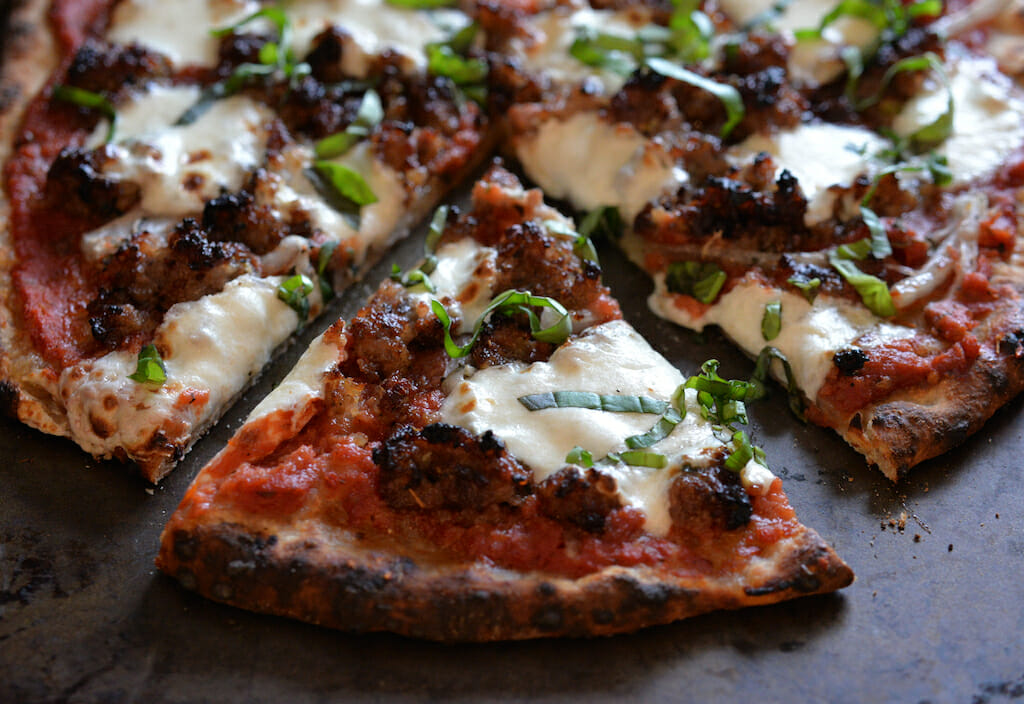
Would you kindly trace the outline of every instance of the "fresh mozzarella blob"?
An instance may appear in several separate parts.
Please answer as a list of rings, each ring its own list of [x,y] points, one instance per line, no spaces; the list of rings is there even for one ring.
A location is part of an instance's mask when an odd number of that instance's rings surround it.
[[[954,106],[952,133],[936,151],[947,157],[955,184],[963,184],[989,174],[1003,163],[1008,153],[1024,145],[1024,102],[1009,79],[998,71],[995,62],[988,58],[964,57],[948,62],[945,69],[950,82]],[[893,122],[893,130],[902,136],[908,136],[924,125],[930,124],[946,110],[950,94],[943,82],[936,80],[930,88],[911,99]]]
[[[515,147],[516,154],[528,176],[542,188],[548,196],[568,199],[578,210],[590,210],[605,206],[617,206],[626,222],[631,222],[647,203],[687,182],[688,176],[658,142],[647,139],[632,127],[624,124],[611,124],[593,112],[579,112],[563,121],[551,120],[543,124],[536,133],[520,138]]]
[[[756,134],[730,150],[729,156],[735,164],[748,161],[761,151],[772,155],[780,173],[783,169],[790,171],[798,180],[808,203],[805,222],[810,226],[830,218],[836,195],[828,190],[833,185],[849,187],[856,177],[869,172],[872,165],[872,156],[890,144],[874,132],[861,127],[826,124],[804,124],[792,130],[783,131],[771,136]]]
[[[191,64],[213,65],[217,61],[219,39],[211,35],[211,30],[231,26],[259,9],[260,3],[253,0],[124,0],[115,7],[106,39],[115,43],[124,44],[136,43],[166,55],[176,67]]]
[[[427,294],[428,298],[447,296],[453,298],[458,306],[461,321],[456,333],[469,333],[494,296],[493,285],[496,273],[496,261],[497,251],[493,248],[480,245],[469,237],[456,242],[443,245],[436,253],[438,260],[436,268],[429,276],[436,290],[434,294]]]
[[[183,415],[194,430],[202,427],[255,377],[267,363],[273,350],[285,341],[298,325],[298,315],[277,297],[277,288],[283,277],[260,278],[247,274],[228,283],[222,292],[172,306],[155,335],[154,343],[162,350],[167,379],[161,386],[137,383],[127,377],[136,371],[137,354],[120,350],[63,371],[59,390],[66,404],[69,423],[78,442],[91,454],[110,457],[117,447],[135,448],[146,442],[153,430],[173,423],[179,432]],[[181,398],[193,392],[204,402],[182,405]],[[111,433],[98,434],[96,426],[114,429]]]
[[[589,78],[595,78],[602,84],[606,93],[614,93],[624,84],[626,77],[614,72],[585,64],[570,54],[570,49],[581,30],[589,29],[606,34],[632,38],[646,22],[641,13],[615,12],[604,10],[595,10],[587,6],[578,8],[562,7],[538,15],[528,24],[532,35],[530,41],[515,40],[511,51],[523,57],[523,65],[529,71],[543,74],[558,82],[567,83],[577,83]]]
[[[667,401],[684,379],[679,371],[653,350],[625,321],[615,321],[594,327],[557,349],[547,362],[497,366],[475,371],[465,368],[453,374],[445,383],[448,395],[441,409],[442,421],[467,428],[477,434],[490,430],[504,441],[511,453],[531,468],[535,481],[541,481],[566,465],[565,456],[577,445],[591,452],[595,459],[626,449],[624,438],[647,432],[659,418],[652,414],[615,413],[581,408],[554,408],[530,412],[517,399],[522,396],[563,390],[586,391],[602,394],[640,395]],[[662,469],[639,468],[616,464],[599,470],[614,477],[623,501],[645,512],[647,530],[663,535],[670,528],[668,486],[682,464],[707,465],[705,448],[721,446],[709,423],[702,419],[694,390],[688,390],[685,399],[687,414],[668,437],[651,447],[650,451],[667,455],[668,465]],[[753,469],[744,472],[744,479],[764,478]]]
[[[839,55],[841,47],[852,46],[862,50],[877,40],[878,30],[869,20],[851,16],[843,16],[828,25],[822,32],[822,38],[795,42],[788,61],[789,75],[794,81],[812,86],[824,84],[838,77],[846,68]],[[768,18],[767,24],[791,39],[796,31],[806,29],[816,29],[824,17],[837,6],[838,2],[823,2],[819,0],[796,0],[786,3],[780,3],[775,0],[722,0],[719,5],[733,21],[742,26],[763,17]]]
[[[426,66],[425,48],[427,44],[446,40],[455,32],[469,24],[469,18],[459,11],[447,9],[425,11],[401,8],[384,0],[297,0],[284,5],[292,26],[293,46],[296,55],[302,57],[308,54],[317,35],[332,26],[342,29],[350,39],[343,50],[342,69],[349,76],[364,77],[373,58],[389,51],[400,55],[409,71],[423,71]]]
[[[834,353],[855,343],[864,348],[891,340],[914,336],[912,328],[889,323],[876,316],[865,307],[845,300],[818,295],[812,305],[801,296],[755,281],[744,281],[734,287],[699,317],[692,316],[685,310],[674,305],[674,296],[665,289],[664,274],[656,277],[656,289],[648,301],[653,312],[682,326],[699,331],[709,324],[716,324],[749,355],[756,357],[765,346],[770,345],[780,350],[791,363],[797,384],[807,397],[814,400],[832,366]],[[781,302],[781,329],[778,336],[770,341],[763,340],[761,325],[766,305],[773,302]],[[777,377],[782,378],[782,365],[775,361],[773,370]]]
[[[178,217],[201,211],[206,200],[241,187],[245,176],[263,162],[267,136],[265,125],[272,117],[269,109],[241,95],[215,101],[193,124],[177,126],[173,124],[187,109],[198,101],[200,92],[196,86],[163,86],[155,84],[119,108],[114,143],[106,147],[109,157],[102,167],[105,175],[139,184],[143,190],[139,209],[145,215]],[[107,127],[100,125],[91,137],[88,146],[95,147],[101,143]]]
[[[270,185],[257,185],[257,196],[261,202],[273,207],[282,219],[288,219],[290,213],[297,209],[307,213],[313,225],[325,233],[331,241],[342,242],[352,248],[355,262],[362,262],[368,249],[375,246],[383,247],[389,244],[403,216],[407,198],[406,190],[401,175],[375,157],[371,142],[364,140],[343,155],[330,161],[346,166],[362,176],[378,200],[359,209],[359,231],[354,229],[352,221],[328,203],[307,175],[315,160],[312,149],[304,147],[291,148],[270,166]]]

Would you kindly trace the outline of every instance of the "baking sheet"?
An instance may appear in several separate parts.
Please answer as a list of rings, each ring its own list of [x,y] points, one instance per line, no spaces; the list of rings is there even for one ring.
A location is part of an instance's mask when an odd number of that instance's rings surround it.
[[[754,440],[764,446],[802,521],[818,530],[854,568],[858,580],[842,593],[736,612],[717,613],[631,635],[606,639],[444,646],[387,635],[351,635],[207,602],[153,568],[160,529],[199,469],[218,450],[263,394],[282,378],[311,337],[339,314],[351,315],[389,270],[392,260],[407,265],[422,253],[422,233],[404,244],[343,297],[259,381],[165,482],[154,489],[117,463],[93,461],[70,443],[0,419],[0,702],[395,702],[439,700],[564,702],[663,701],[1002,702],[1024,697],[1024,503],[1022,398],[1012,402],[964,446],[913,471],[910,480],[893,486],[829,431],[802,424],[789,414],[782,390],[750,407]],[[710,356],[721,360],[724,376],[749,376],[753,365],[713,332],[701,343],[694,335],[653,317],[644,304],[650,287],[641,273],[606,246],[601,253],[607,281],[623,304],[625,315],[656,348],[688,373]]]

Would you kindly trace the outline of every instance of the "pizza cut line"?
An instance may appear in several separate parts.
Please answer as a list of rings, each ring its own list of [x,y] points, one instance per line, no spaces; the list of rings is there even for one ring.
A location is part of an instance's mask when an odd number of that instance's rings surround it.
[[[620,2],[454,3],[388,0],[120,2],[54,0],[20,6],[3,71],[10,101],[0,116],[5,193],[0,234],[0,388],[5,407],[35,428],[70,437],[94,456],[132,460],[152,482],[163,477],[290,338],[395,241],[434,211],[423,265],[394,275],[351,323],[332,326],[198,478],[165,532],[159,565],[186,585],[218,600],[356,630],[390,630],[442,641],[617,633],[698,613],[835,590],[853,575],[818,536],[797,522],[764,458],[739,426],[770,372],[786,385],[794,413],[834,430],[891,479],[963,440],[1024,386],[1024,323],[1017,206],[1024,153],[1024,113],[1014,49],[1021,10],[1015,3],[865,2],[859,3]],[[693,330],[716,324],[758,363],[750,382],[723,380],[713,360],[685,379],[635,335],[602,285],[591,236],[605,235],[653,278],[652,312]],[[477,185],[469,215],[434,206],[495,151],[581,216],[579,228],[499,168]]]

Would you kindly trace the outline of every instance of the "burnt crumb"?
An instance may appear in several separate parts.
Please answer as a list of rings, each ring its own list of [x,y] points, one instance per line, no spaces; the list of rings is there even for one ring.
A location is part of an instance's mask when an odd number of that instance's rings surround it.
[[[846,376],[854,375],[858,371],[863,368],[869,358],[866,352],[858,348],[848,348],[836,352],[833,357],[833,362],[842,374]]]
[[[1019,359],[1024,357],[1024,330],[1019,330],[1008,333],[998,341],[998,351],[1002,354],[1012,356]]]
[[[170,75],[172,67],[168,58],[135,44],[125,46],[105,44],[94,40],[88,40],[79,48],[67,73],[66,84],[97,93],[115,93],[126,86],[139,85],[150,79]]]
[[[921,535],[916,533],[913,537],[913,542],[917,543],[921,542],[922,538],[922,536]]]
[[[404,427],[373,452],[373,461],[380,466],[380,493],[389,506],[400,509],[470,509],[479,510],[493,504],[514,502],[518,497],[529,491],[531,473],[508,453],[502,442],[488,430],[478,438],[462,427],[437,423],[420,430]]]
[[[952,552],[954,548],[954,546],[953,544],[949,544],[947,548],[947,552]]]
[[[100,221],[110,219],[126,212],[137,203],[141,195],[139,184],[112,179],[102,174],[102,164],[105,157],[104,150],[89,151],[69,146],[61,151],[48,170],[45,191],[48,205],[70,215],[78,216],[83,219]]]

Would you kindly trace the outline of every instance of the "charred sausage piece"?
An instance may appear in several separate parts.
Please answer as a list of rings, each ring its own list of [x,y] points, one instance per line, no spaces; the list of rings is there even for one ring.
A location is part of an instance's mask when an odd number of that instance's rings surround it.
[[[49,169],[46,184],[46,197],[51,207],[58,207],[61,211],[90,222],[103,222],[126,212],[140,199],[140,186],[131,182],[124,182],[104,176],[100,170],[104,154],[103,150],[90,151],[69,147],[61,151]]]
[[[540,509],[543,514],[556,520],[570,523],[588,532],[595,533],[603,532],[609,513],[622,506],[615,479],[592,468],[582,472],[576,466],[567,466],[554,473],[539,484],[536,490]]]
[[[472,366],[482,368],[499,365],[514,361],[520,361],[530,363],[547,360],[555,349],[556,345],[534,339],[529,326],[528,318],[523,313],[515,316],[493,315],[482,326],[480,335],[472,350],[469,361]]]
[[[88,305],[89,320],[94,337],[108,349],[113,349],[132,336],[152,332],[162,320],[165,312],[175,303],[194,300],[211,293],[219,292],[228,281],[252,269],[251,258],[241,245],[224,244],[210,241],[194,220],[186,219],[177,228],[165,248],[144,233],[140,234],[105,261],[98,275],[100,296]]]
[[[245,244],[254,254],[263,255],[275,249],[282,239],[291,234],[298,234],[307,237],[311,235],[308,221],[300,222],[297,230],[283,221],[270,206],[256,204],[253,194],[245,190],[226,195],[208,201],[203,211],[202,226],[211,240],[223,242],[239,242]]]
[[[527,222],[509,227],[498,245],[498,265],[494,291],[502,291],[508,289],[528,289],[535,295],[552,297],[571,310],[583,310],[603,292],[600,267],[594,262],[582,259],[574,254],[569,243],[546,234],[539,224],[532,222]]]
[[[150,79],[167,76],[171,74],[171,64],[167,57],[137,45],[111,45],[92,40],[88,40],[79,48],[67,73],[66,84],[86,90],[99,93],[114,93],[126,86],[139,85]]]
[[[707,469],[693,470],[684,469],[673,481],[670,488],[670,515],[674,523],[684,525],[698,533],[705,531],[727,531],[742,527],[748,523],[752,514],[752,506],[748,495],[741,482],[739,474],[718,466]]]
[[[374,452],[373,461],[380,466],[380,491],[388,505],[397,509],[424,509],[479,510],[495,504],[513,502],[529,490],[530,472],[509,455],[503,443],[489,431],[477,438],[461,427],[438,423],[428,426],[420,431],[407,427],[398,431]]]

